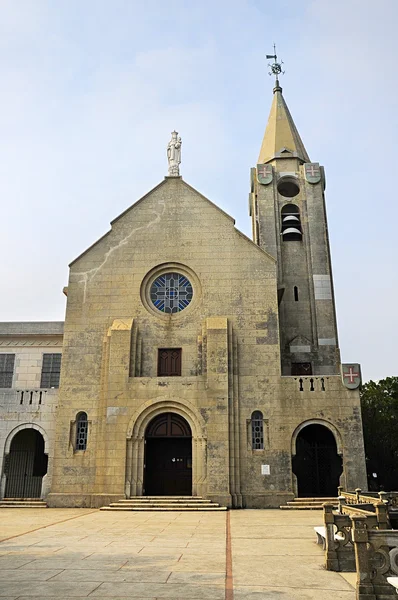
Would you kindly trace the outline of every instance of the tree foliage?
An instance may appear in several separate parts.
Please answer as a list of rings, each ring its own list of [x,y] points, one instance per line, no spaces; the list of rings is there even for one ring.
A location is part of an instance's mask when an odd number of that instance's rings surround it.
[[[398,490],[398,377],[389,377],[378,382],[370,381],[363,386],[361,392],[361,402],[368,477],[369,489]],[[377,478],[373,477],[373,473],[377,473]]]

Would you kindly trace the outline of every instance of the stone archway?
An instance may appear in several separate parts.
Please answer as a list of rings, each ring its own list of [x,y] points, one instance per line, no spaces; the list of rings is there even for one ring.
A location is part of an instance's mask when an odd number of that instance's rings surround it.
[[[47,473],[48,463],[48,456],[45,452],[45,440],[43,436],[36,428],[30,427],[25,427],[17,431],[13,437],[8,439],[8,454],[6,455],[4,468],[5,480],[5,498],[41,498],[43,479]]]
[[[143,496],[144,490],[145,433],[150,422],[159,415],[166,413],[173,413],[183,418],[187,423],[192,433],[192,495],[206,495],[207,490],[206,469],[206,436],[205,427],[202,417],[192,405],[173,400],[149,400],[131,419],[127,434],[127,443],[125,497],[136,496]]]
[[[297,497],[337,497],[337,490],[342,472],[342,458],[339,454],[338,439],[334,434],[333,428],[327,422],[307,422],[298,427],[293,436],[294,450],[292,464],[293,473],[297,479]]]

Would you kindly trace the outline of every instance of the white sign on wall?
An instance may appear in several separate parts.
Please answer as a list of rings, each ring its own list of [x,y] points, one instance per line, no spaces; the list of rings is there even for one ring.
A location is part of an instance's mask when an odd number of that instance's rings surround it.
[[[264,475],[270,475],[270,465],[263,464],[262,466],[261,464],[261,474]]]

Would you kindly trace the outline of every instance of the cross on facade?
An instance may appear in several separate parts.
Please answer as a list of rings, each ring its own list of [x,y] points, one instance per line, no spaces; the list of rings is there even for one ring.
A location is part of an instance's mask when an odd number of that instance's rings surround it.
[[[314,177],[318,176],[319,174],[319,168],[313,165],[307,165],[306,168],[307,175]]]
[[[349,367],[348,368],[348,373],[344,373],[343,375],[344,379],[347,378],[349,378],[349,383],[351,384],[355,383],[355,378],[360,376],[358,372],[354,372],[354,370],[352,366],[351,366]]]
[[[258,168],[258,175],[265,178],[270,174],[270,169],[269,165],[262,165],[262,166]]]

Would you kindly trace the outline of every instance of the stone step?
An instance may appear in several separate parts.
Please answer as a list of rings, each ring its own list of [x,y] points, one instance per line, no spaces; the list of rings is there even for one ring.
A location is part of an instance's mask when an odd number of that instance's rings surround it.
[[[321,506],[325,503],[323,501],[317,502],[301,502],[292,501],[285,503],[289,506],[295,506],[310,505],[314,505]]]
[[[112,503],[108,506],[102,507],[101,510],[130,511],[142,511],[146,510],[155,511],[203,511],[226,510],[226,507],[221,507],[218,503],[214,503],[210,500],[195,496],[135,496]]]
[[[307,505],[289,506],[285,505],[281,505],[280,508],[282,510],[322,510],[322,505],[309,504]]]
[[[164,502],[164,503],[153,502],[149,503],[145,502],[146,503],[134,502],[131,503],[125,502],[121,503],[111,503],[110,506],[113,507],[128,507],[132,508],[139,507],[155,507],[159,508],[168,507],[193,507],[202,508],[200,507],[206,508],[214,506],[220,506],[217,504],[212,504],[186,503],[181,502],[177,503],[168,503]]]
[[[129,504],[133,503],[148,504],[155,502],[159,504],[167,504],[171,503],[176,504],[193,503],[199,505],[204,505],[211,504],[211,500],[198,500],[190,498],[185,500],[179,499],[180,500],[166,499],[159,499],[155,498],[149,499],[129,498],[131,499],[122,499],[117,501],[124,504],[129,503]]]
[[[192,506],[188,507],[173,505],[175,506],[160,506],[156,507],[148,506],[137,506],[133,507],[120,505],[118,506],[109,506],[101,507],[100,510],[113,511],[178,511],[182,512],[187,511],[224,511],[228,509],[225,507],[217,506],[213,505],[209,506]]]
[[[182,500],[186,501],[187,500],[210,501],[211,500],[205,500],[200,496],[151,496],[147,495],[149,496],[130,496],[132,497],[126,499],[122,499],[121,501],[126,500],[143,500],[141,501],[150,500],[162,500],[175,501]]]
[[[48,508],[46,502],[42,501],[36,501],[24,500],[22,501],[5,499],[0,501],[0,508]]]
[[[336,497],[332,498],[328,498],[321,496],[322,497],[308,498],[293,498],[292,502],[308,502],[306,503],[315,502],[338,502],[338,500]]]

